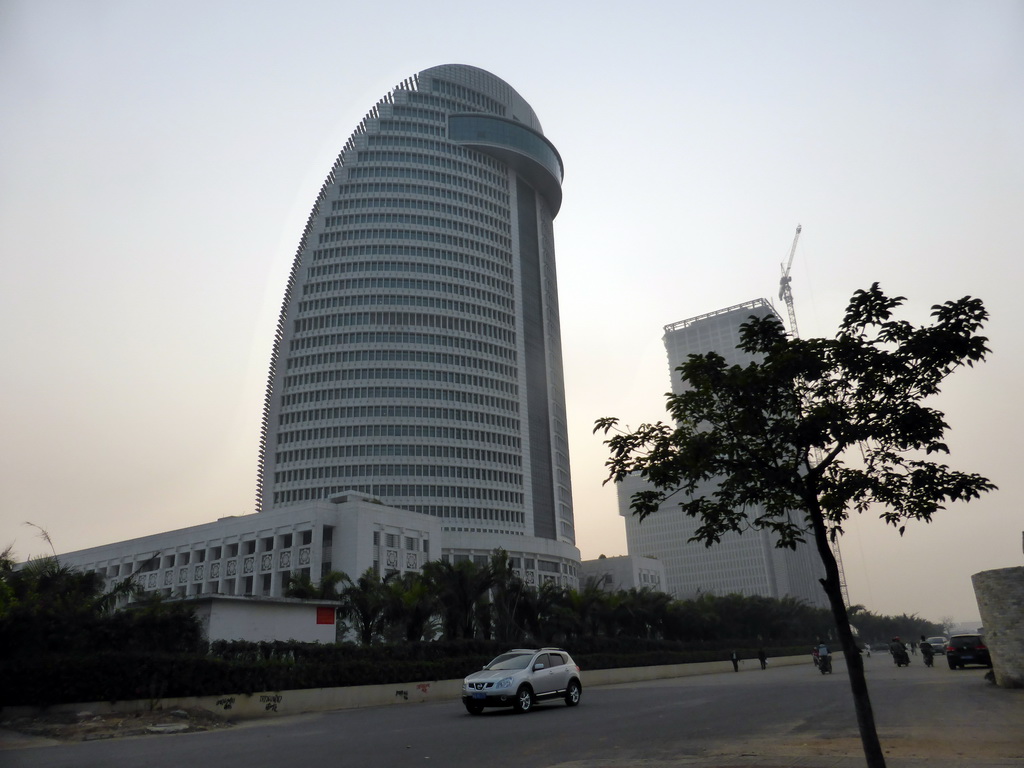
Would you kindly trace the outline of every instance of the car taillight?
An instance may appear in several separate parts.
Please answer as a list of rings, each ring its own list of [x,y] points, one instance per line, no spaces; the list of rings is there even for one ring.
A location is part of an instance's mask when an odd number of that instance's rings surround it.
[[[977,645],[976,649],[979,650],[987,650],[986,646],[983,642],[979,642]]]

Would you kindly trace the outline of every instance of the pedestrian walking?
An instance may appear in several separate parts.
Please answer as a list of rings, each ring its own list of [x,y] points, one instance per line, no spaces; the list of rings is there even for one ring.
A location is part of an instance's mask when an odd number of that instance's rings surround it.
[[[762,647],[758,652],[758,659],[760,663],[762,670],[765,670],[767,665],[767,660],[766,653]]]
[[[738,672],[739,657],[736,651],[733,651],[731,655],[731,659],[735,672]]]

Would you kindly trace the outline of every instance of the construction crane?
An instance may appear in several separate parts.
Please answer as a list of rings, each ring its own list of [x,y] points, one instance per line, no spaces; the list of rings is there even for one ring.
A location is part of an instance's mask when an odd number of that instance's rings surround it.
[[[794,338],[798,338],[799,334],[796,319],[792,294],[790,285],[791,281],[790,272],[802,228],[798,223],[795,233],[788,259],[782,266],[782,275],[780,280],[779,299],[785,302],[788,312],[791,333]]]
[[[787,260],[782,266],[782,275],[780,280],[779,299],[785,302],[788,312],[791,334],[793,338],[800,338],[797,324],[791,287],[791,278],[790,273],[802,227],[799,223],[796,228],[790,252]],[[845,604],[849,606],[849,599],[845,574],[838,538],[831,542],[833,552],[837,565],[841,591]],[[813,457],[815,464],[820,460],[820,452]]]

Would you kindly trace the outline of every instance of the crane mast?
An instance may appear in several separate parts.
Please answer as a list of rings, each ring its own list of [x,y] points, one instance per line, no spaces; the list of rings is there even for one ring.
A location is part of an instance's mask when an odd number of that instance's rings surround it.
[[[796,228],[790,252],[787,261],[781,265],[782,269],[782,275],[780,280],[779,299],[786,304],[789,319],[790,331],[793,338],[800,338],[797,324],[791,287],[791,278],[790,273],[802,227],[799,223]],[[841,592],[845,603],[849,606],[849,599],[845,574],[838,538],[831,542],[833,552],[837,565]],[[816,454],[813,458],[816,464],[820,459],[820,454]]]
[[[785,302],[788,312],[791,333],[794,338],[798,338],[799,336],[791,288],[791,281],[790,272],[797,246],[798,241],[803,227],[798,223],[795,233],[790,252],[787,261],[781,265],[782,269],[782,275],[780,280],[779,299]]]

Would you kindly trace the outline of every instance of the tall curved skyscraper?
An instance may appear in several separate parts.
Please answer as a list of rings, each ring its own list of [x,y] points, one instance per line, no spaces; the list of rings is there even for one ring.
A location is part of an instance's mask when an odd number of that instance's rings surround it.
[[[385,504],[437,516],[443,520],[444,549],[455,556],[480,558],[500,546],[536,578],[575,583],[575,545],[552,222],[561,204],[562,162],[529,104],[504,81],[474,66],[446,65],[425,70],[397,85],[370,110],[345,144],[316,199],[296,254],[281,311],[266,397],[261,452],[259,503],[263,511],[323,498],[349,489],[372,495]]]

